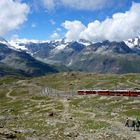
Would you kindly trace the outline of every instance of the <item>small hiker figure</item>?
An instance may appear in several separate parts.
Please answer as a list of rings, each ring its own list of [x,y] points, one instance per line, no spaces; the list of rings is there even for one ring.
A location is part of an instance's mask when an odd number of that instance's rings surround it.
[[[129,127],[129,119],[127,117],[125,124],[125,126]]]
[[[137,117],[136,122],[136,130],[139,131],[140,123],[140,122]]]
[[[132,130],[135,131],[136,130],[135,127],[136,125],[136,121],[134,120],[132,120]]]

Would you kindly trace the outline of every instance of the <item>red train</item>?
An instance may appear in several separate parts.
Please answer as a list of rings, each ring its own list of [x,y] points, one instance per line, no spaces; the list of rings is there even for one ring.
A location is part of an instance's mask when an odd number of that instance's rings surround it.
[[[78,95],[85,95],[94,94],[103,95],[118,96],[130,96],[135,97],[140,96],[140,90],[78,90]]]

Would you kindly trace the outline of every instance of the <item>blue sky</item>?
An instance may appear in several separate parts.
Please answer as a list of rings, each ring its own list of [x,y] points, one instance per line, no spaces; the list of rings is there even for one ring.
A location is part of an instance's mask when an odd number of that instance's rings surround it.
[[[28,6],[30,10],[26,14],[26,20],[22,21],[22,24],[17,24],[18,29],[16,26],[15,26],[7,31],[1,33],[1,35],[8,39],[12,37],[10,36],[16,35],[20,38],[34,39],[39,40],[45,40],[58,38],[62,38],[69,35],[66,34],[71,30],[71,28],[64,25],[65,21],[78,21],[87,28],[88,24],[93,22],[96,20],[100,21],[98,22],[102,22],[104,21],[108,18],[112,18],[112,15],[116,13],[124,13],[127,11],[129,11],[132,6],[132,2],[139,3],[140,3],[140,0],[107,0],[109,1],[104,0],[100,0],[102,5],[93,7],[93,10],[90,6],[86,8],[85,8],[81,6],[80,8],[76,7],[69,2],[69,3],[62,2],[55,0],[51,0],[54,2],[52,7],[50,1],[49,3],[50,0],[20,0],[19,4],[26,4],[26,6]],[[8,2],[8,1],[12,1],[10,0],[4,0]],[[88,4],[88,0],[85,0],[87,3]],[[66,1],[67,0],[62,0],[62,1]],[[57,3],[59,4],[55,4],[55,2]],[[2,30],[2,26],[0,30]],[[107,1],[104,3],[102,2]]]

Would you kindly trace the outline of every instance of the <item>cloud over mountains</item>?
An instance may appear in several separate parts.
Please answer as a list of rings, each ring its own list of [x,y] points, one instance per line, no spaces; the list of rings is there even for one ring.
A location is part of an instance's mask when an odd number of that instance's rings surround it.
[[[33,36],[37,35],[42,37],[41,34],[44,34],[43,37],[47,34],[50,38],[57,39],[55,38],[66,37],[67,41],[71,41],[81,39],[85,39],[91,41],[100,41],[104,40],[117,41],[128,40],[126,39],[137,37],[135,36],[140,36],[140,3],[133,2],[131,7],[127,5],[129,1],[129,5],[133,1],[125,0],[122,3],[122,0],[114,1],[116,0],[58,0],[37,0],[39,1],[33,0],[30,1],[26,0],[0,0],[0,36],[2,36],[9,32],[19,28],[24,23],[28,20],[25,29],[22,27],[20,31],[23,33],[15,33],[20,34],[28,36]],[[92,21],[92,19],[98,18],[98,13],[104,12],[104,17],[100,18],[105,20],[96,20]],[[117,12],[118,11],[122,10],[127,12],[119,12],[113,14],[108,12],[113,9],[118,8]],[[36,12],[32,5],[40,5],[40,12]],[[82,18],[83,14],[87,14],[88,24],[85,24],[85,19]],[[119,3],[123,5],[122,7],[119,7]],[[109,18],[108,15],[113,15]],[[115,8],[112,6],[116,4]],[[31,33],[33,34],[27,34],[27,32]],[[45,9],[41,6],[44,5]],[[128,6],[130,8],[128,11]],[[62,17],[62,12],[64,14]],[[35,26],[38,25],[38,28]],[[50,12],[47,11],[50,10]],[[30,11],[31,8],[31,13]]]
[[[82,23],[82,22],[77,20],[71,21],[65,21],[62,25],[67,31],[66,35],[65,36],[68,41],[77,40],[81,38],[86,39],[92,41],[99,41],[103,40],[118,41],[125,40],[140,35],[140,3],[133,3],[129,11],[127,11],[124,13],[117,13],[113,14],[111,18],[107,18],[103,21],[100,21],[96,20],[92,22],[90,22],[87,26]]]
[[[27,16],[29,12],[29,6],[26,4],[16,0],[17,1],[9,0],[0,0],[0,35],[3,35],[8,32],[14,29],[16,29],[27,20]]]

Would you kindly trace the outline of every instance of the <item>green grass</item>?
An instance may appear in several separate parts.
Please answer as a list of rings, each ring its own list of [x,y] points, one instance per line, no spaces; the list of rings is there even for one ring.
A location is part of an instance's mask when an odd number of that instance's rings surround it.
[[[138,88],[140,83],[138,82],[140,78],[140,74],[127,74],[121,75],[113,74],[109,74],[103,75],[105,74],[101,74],[83,73],[74,72],[70,73],[63,73],[48,75],[47,77],[35,78],[32,79],[31,82],[34,81],[39,84],[38,85],[44,86],[48,86],[58,90],[67,91],[81,89],[114,89],[119,88],[123,89]],[[129,79],[133,84],[129,83]]]
[[[27,79],[27,78],[15,76],[7,76],[0,78],[0,85],[5,84],[11,84],[19,80],[22,80]]]
[[[136,109],[130,109],[126,111],[123,112],[124,114],[130,117],[138,117],[140,120],[140,109],[138,108],[134,108]]]
[[[120,87],[137,88],[139,83],[140,74],[136,74],[114,75],[111,74],[103,75],[88,73],[79,73],[73,72],[71,73],[62,73],[50,75],[42,77],[26,79],[27,78],[19,78],[13,79],[16,77],[4,77],[0,79],[1,84],[0,87],[0,118],[4,117],[9,118],[6,123],[5,128],[16,130],[20,130],[20,128],[26,131],[19,134],[19,139],[26,139],[25,137],[27,136],[40,138],[41,137],[48,139],[69,139],[69,136],[64,133],[68,128],[68,132],[72,133],[77,132],[86,136],[94,134],[90,130],[101,131],[107,129],[111,125],[107,122],[111,120],[115,121],[124,122],[126,117],[136,117],[140,118],[140,103],[139,99],[135,98],[117,97],[89,95],[71,97],[63,103],[63,97],[59,97],[43,96],[41,93],[42,89],[46,86],[62,91],[71,91],[75,91],[75,92],[79,89],[107,89],[116,89],[116,83],[118,88]],[[11,90],[10,97],[15,97],[14,99],[7,97],[7,93]],[[48,115],[53,112],[55,116],[50,116]],[[116,115],[112,117],[112,113],[116,113]],[[133,84],[129,83],[129,79]],[[68,106],[64,103],[67,102]]]
[[[104,128],[109,127],[109,124],[107,122],[101,121],[90,120],[86,120],[85,122],[84,120],[83,127],[83,128],[87,130],[94,129],[95,129],[95,130]]]
[[[30,99],[37,100],[50,100],[51,98],[47,96],[46,97],[42,96],[34,96]]]
[[[12,91],[10,94],[12,96],[18,97],[19,96],[24,97],[22,96],[28,95],[29,91],[25,88],[24,89],[20,88],[17,89]]]
[[[8,91],[8,89],[0,89],[0,99],[3,99],[7,97],[5,95]]]

